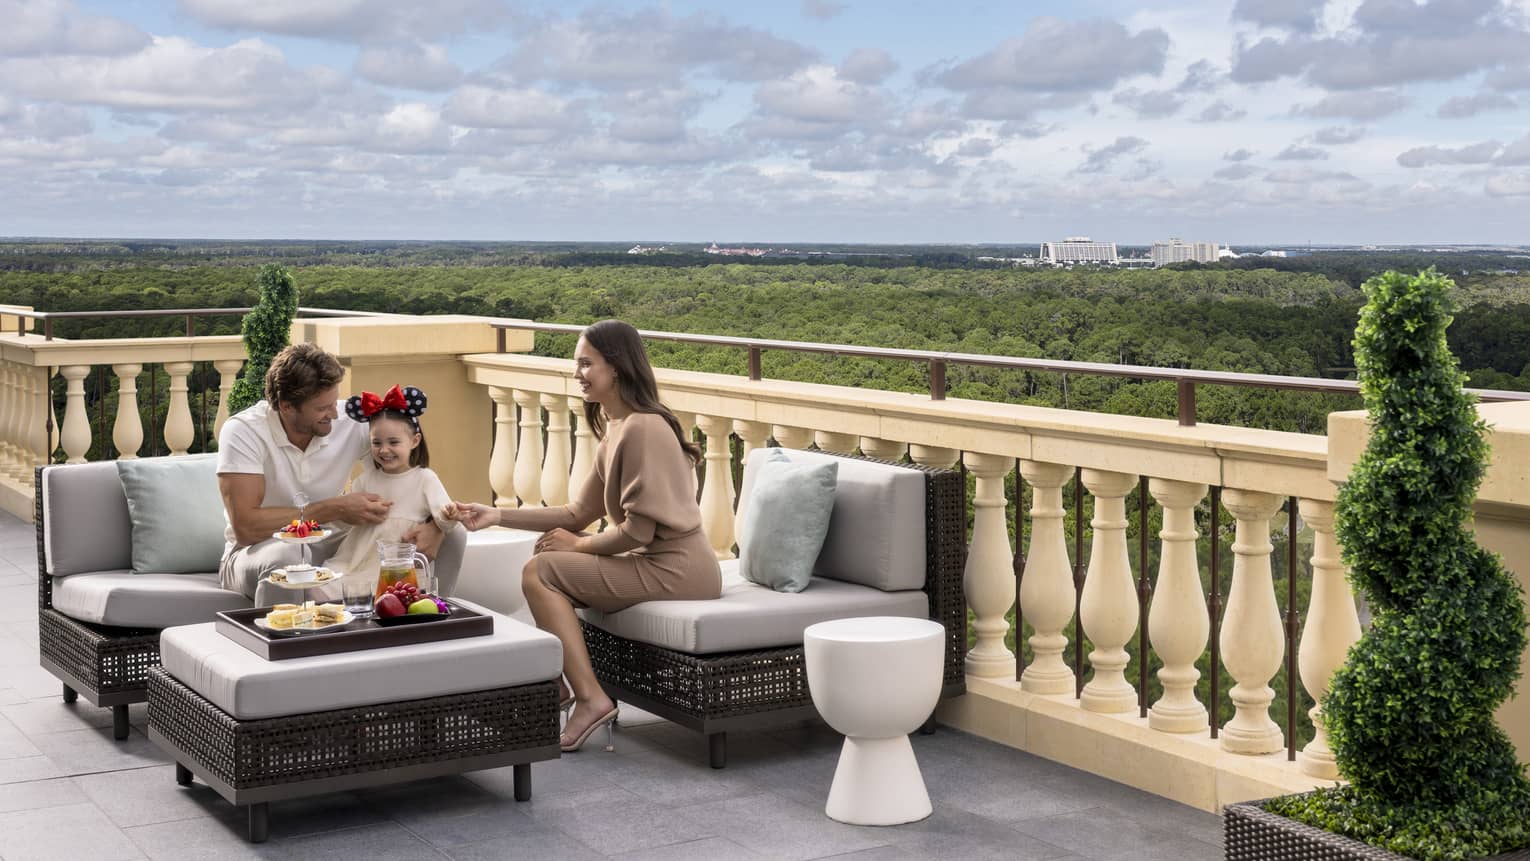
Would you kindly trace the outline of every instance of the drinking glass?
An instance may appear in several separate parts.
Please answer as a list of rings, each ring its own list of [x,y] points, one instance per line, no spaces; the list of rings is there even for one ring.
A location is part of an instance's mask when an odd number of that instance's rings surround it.
[[[364,618],[372,615],[377,581],[377,575],[360,572],[352,572],[341,577],[343,598],[346,611],[356,618]]]

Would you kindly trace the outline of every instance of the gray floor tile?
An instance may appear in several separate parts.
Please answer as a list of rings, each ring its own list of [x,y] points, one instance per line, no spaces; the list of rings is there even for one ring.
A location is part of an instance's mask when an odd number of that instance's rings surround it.
[[[115,861],[119,859],[138,859],[144,857],[135,844],[91,803],[68,805],[0,814],[0,855],[9,861],[57,861],[61,859],[90,859],[94,861]]]
[[[126,739],[120,741],[113,738],[110,726],[31,736],[32,742],[67,774],[84,774],[140,767],[171,762],[170,758],[160,750],[139,730],[133,730]]]
[[[759,785],[745,770],[733,765],[726,769],[716,770],[709,767],[705,761],[687,757],[672,750],[653,752],[637,756],[617,758],[604,768],[610,781],[641,798],[667,807],[678,807],[759,793]]]
[[[227,815],[232,806],[199,780],[186,788],[175,783],[173,765],[156,766],[76,776],[72,779],[73,785],[92,801],[117,825],[124,828],[209,816]]]
[[[885,828],[889,840],[923,858],[961,858],[965,861],[1040,861],[1069,854],[1067,850],[1016,830],[1002,823],[976,815],[951,805],[937,803],[931,816],[921,821]]]
[[[755,853],[731,841],[721,837],[714,837],[613,856],[620,861],[718,861],[718,859],[747,859],[760,857]]]
[[[813,810],[771,793],[762,794],[689,807],[679,811],[684,816],[764,857],[782,859],[811,859],[878,847],[894,842],[888,830],[847,825],[830,820],[819,810]]]
[[[823,857],[820,861],[901,861],[927,858],[932,856],[921,855],[906,847],[895,845],[887,845],[869,849]]]
[[[10,759],[40,756],[43,752],[18,728],[7,719],[0,715],[0,762]]]
[[[283,840],[262,847],[262,856],[289,859],[298,858],[319,861],[326,859],[345,861],[362,858],[372,861],[414,861],[425,858],[443,858],[441,854],[397,823],[383,823],[376,825]]]
[[[387,812],[367,803],[352,793],[340,793],[272,803],[269,809],[271,837],[281,839],[381,824],[389,820]],[[242,823],[246,818],[243,810],[230,805],[227,809]]]
[[[231,861],[238,859],[277,858],[289,858],[293,856],[281,854],[283,850],[281,843],[272,842],[258,846],[247,843],[243,824],[206,817],[127,828],[123,831],[142,851],[147,857],[156,861]]]
[[[4,813],[83,803],[90,801],[76,786],[66,779],[52,779],[0,785],[0,813]]]
[[[36,756],[0,759],[0,785],[62,777],[66,775],[48,756],[36,755]]]
[[[1211,861],[1222,857],[1221,848],[1163,830],[1146,826],[1119,815],[1111,808],[1101,807],[1084,811],[1026,820],[1015,825],[1016,829],[1046,842],[1099,861],[1135,859],[1204,859]]]
[[[609,857],[572,838],[568,834],[550,827],[539,826],[510,836],[478,843],[449,847],[439,850],[444,856],[461,861],[505,861],[509,859],[525,859],[537,861],[596,861]]]
[[[18,705],[0,706],[0,714],[28,736],[112,726],[113,716],[111,709],[96,707],[81,699],[72,704],[65,704],[61,697],[53,700],[31,700]]]
[[[718,831],[679,811],[656,804],[619,788],[612,787],[581,792],[559,794],[543,800],[534,799],[523,804],[523,810],[541,825],[556,828],[604,854],[610,855],[674,844],[717,835]]]
[[[610,778],[611,772],[603,758],[569,756],[553,760],[531,764],[533,800],[543,799],[560,794],[574,792],[585,792],[596,789],[615,787]],[[511,767],[471,772],[466,778],[491,792],[501,800],[513,800],[513,771]]]

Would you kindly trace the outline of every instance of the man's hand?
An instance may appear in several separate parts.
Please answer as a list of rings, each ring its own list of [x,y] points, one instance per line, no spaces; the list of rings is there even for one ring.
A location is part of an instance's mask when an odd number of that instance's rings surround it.
[[[393,503],[376,494],[363,492],[347,494],[325,501],[325,505],[333,505],[334,515],[326,520],[338,520],[352,525],[373,524],[381,523],[387,518]]]
[[[403,534],[401,541],[414,544],[417,550],[433,561],[436,557],[442,543],[444,535],[440,528],[433,523],[416,524]]]
[[[559,551],[578,551],[577,545],[581,536],[566,529],[560,528],[555,528],[543,534],[537,541],[534,548],[536,553]]]
[[[444,507],[443,514],[445,518],[459,522],[472,532],[500,524],[500,513],[498,508],[484,504],[472,503],[451,502]]]

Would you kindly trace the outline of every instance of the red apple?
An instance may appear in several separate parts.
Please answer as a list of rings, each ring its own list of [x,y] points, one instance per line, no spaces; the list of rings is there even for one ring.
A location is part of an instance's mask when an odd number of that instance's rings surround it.
[[[390,593],[386,593],[375,601],[375,611],[379,617],[390,618],[404,615],[407,611],[402,602],[394,595]]]

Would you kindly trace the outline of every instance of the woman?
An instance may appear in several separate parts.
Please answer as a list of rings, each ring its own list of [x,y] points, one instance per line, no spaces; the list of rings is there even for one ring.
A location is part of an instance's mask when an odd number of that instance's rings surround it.
[[[608,741],[618,708],[597,682],[575,609],[588,607],[611,613],[650,599],[717,599],[721,590],[720,566],[702,530],[693,477],[702,452],[658,398],[655,378],[638,332],[627,323],[608,319],[585,328],[575,348],[575,379],[582,390],[586,420],[598,441],[593,472],[575,501],[561,507],[505,510],[481,504],[453,503],[447,515],[475,531],[493,525],[544,532],[523,571],[522,588],[537,625],[558,637],[563,644],[564,672],[573,695],[564,687],[562,701],[575,701],[560,741],[563,751],[577,751],[597,728],[607,725]],[[615,527],[590,536],[580,532],[603,516]]]

